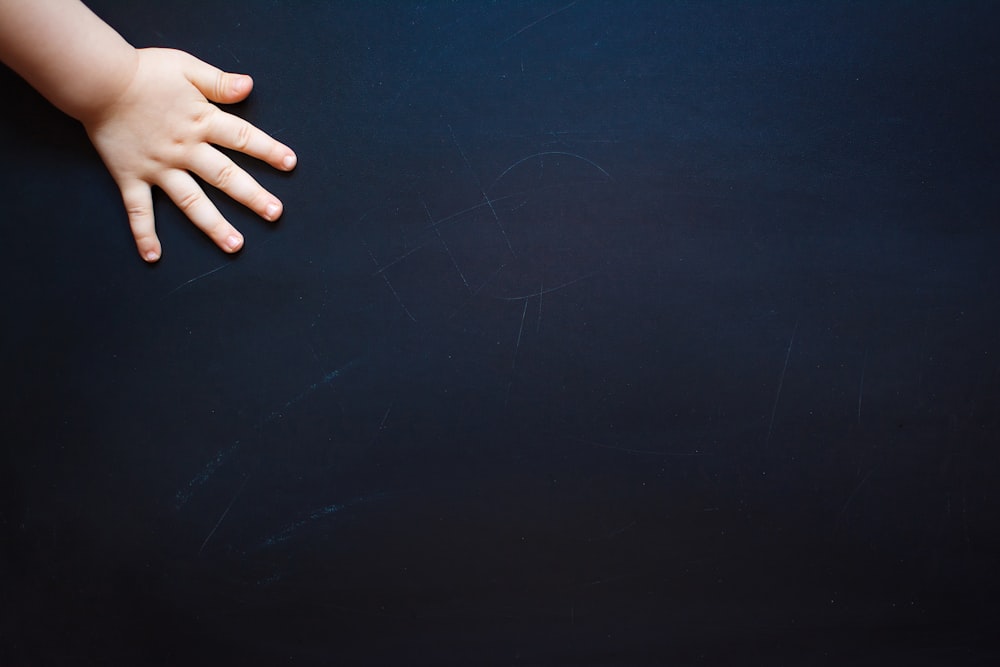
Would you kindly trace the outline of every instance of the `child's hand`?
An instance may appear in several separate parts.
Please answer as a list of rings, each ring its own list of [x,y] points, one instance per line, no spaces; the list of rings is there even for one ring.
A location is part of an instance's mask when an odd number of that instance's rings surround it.
[[[217,210],[190,173],[219,189],[271,222],[282,214],[282,203],[212,144],[244,152],[282,170],[291,170],[297,162],[293,151],[245,121],[221,110],[209,102],[234,103],[248,97],[253,84],[249,76],[225,73],[184,52],[165,49],[139,49],[137,67],[130,83],[115,101],[80,118],[94,144],[121,191],[130,224],[141,257],[152,263],[161,257],[161,246],[155,232],[151,188],[157,185],[200,228],[228,253],[242,248],[243,237]]]

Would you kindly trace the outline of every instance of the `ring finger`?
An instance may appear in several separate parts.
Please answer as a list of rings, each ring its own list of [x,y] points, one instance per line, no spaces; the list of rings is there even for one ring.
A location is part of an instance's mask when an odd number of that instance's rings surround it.
[[[219,247],[228,252],[235,252],[243,246],[243,237],[220,213],[191,175],[182,170],[174,169],[166,173],[157,184],[191,221],[211,238]]]

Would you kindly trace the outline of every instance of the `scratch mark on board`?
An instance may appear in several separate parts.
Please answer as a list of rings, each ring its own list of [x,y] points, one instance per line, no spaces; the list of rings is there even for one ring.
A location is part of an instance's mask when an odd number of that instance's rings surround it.
[[[560,290],[598,274],[591,273],[575,279],[547,289],[541,287],[538,292],[523,295],[507,297],[495,297],[498,299],[506,301],[516,301],[527,300],[536,297],[540,299],[542,295]]]
[[[512,257],[516,256],[506,232],[500,220],[492,201],[487,194],[479,178],[468,159],[464,151],[459,144],[453,130],[449,124],[448,128],[455,145],[473,176],[482,195],[486,203],[489,207],[492,213],[497,226]]]
[[[175,293],[191,284],[229,267],[235,262],[230,261],[206,272],[188,280],[185,282],[179,285],[169,292],[165,296],[169,296]]]
[[[183,487],[175,495],[175,509],[179,511],[190,499],[197,488],[203,486],[219,468],[241,448],[241,440],[237,439],[229,447],[219,450],[213,458]],[[273,411],[256,423],[252,428],[257,432],[261,431],[264,427],[283,416],[285,411],[302,401],[316,390],[328,385],[343,373],[362,363],[360,358],[351,361],[339,368],[328,372],[321,378],[293,397],[285,402],[281,409]]]
[[[873,467],[860,481],[855,487],[850,494],[842,507],[835,524],[835,532],[839,527],[852,501],[871,476],[874,471]]]
[[[385,273],[385,269],[401,260],[422,246],[415,248],[400,258],[381,268],[378,261],[372,252],[368,244],[363,235],[360,234],[361,242],[370,258],[376,267],[376,275],[380,275],[388,288],[405,314],[411,321],[416,322],[417,320],[406,306]]]
[[[391,403],[387,409],[386,409],[384,414],[379,424],[378,430],[381,431],[385,429],[386,423],[389,415],[393,406]]]
[[[206,483],[211,476],[233,453],[239,449],[240,444],[240,440],[237,440],[227,448],[219,451],[214,458],[209,461],[196,476],[188,482],[187,486],[179,490],[175,495],[175,509],[179,510],[190,498],[196,488]]]
[[[433,229],[436,235],[446,252],[464,285],[467,291],[471,292],[471,288],[448,245],[441,234],[438,225],[434,224],[434,220],[430,213],[426,203],[422,200],[421,202]]]
[[[782,371],[780,376],[769,424],[765,442],[765,447],[769,445],[771,438],[776,413],[779,402],[784,380],[788,365],[798,325],[798,319],[794,326],[790,338]]]
[[[288,541],[295,534],[306,525],[334,514],[353,506],[374,501],[388,496],[388,493],[375,493],[354,498],[343,503],[334,503],[312,511],[306,516],[287,525],[281,530],[267,538],[259,545],[258,549],[266,549]]]
[[[516,161],[505,169],[494,181],[491,185],[489,189],[491,189],[513,169],[523,163],[531,159],[538,157],[543,158],[548,155],[559,155],[566,156],[581,160],[589,164],[598,170],[609,180],[614,181],[613,177],[602,167],[595,162],[578,154],[565,151],[544,151],[529,155]]]
[[[516,363],[517,355],[522,337],[524,323],[529,301],[525,298],[524,302],[524,306],[522,311],[522,315],[518,332],[516,339],[512,362],[512,368],[516,367]]]
[[[329,384],[344,372],[353,368],[360,363],[360,358],[351,361],[340,368],[328,372],[319,380],[311,384],[297,395],[287,401],[281,409],[282,410],[273,411],[258,424],[257,428],[261,428],[278,418],[282,417],[284,412],[304,399],[316,390]]]
[[[165,298],[177,292],[190,285],[216,273],[237,263],[239,257],[246,257],[248,254],[257,252],[271,243],[278,237],[272,236],[251,248],[247,248],[241,251],[239,255],[233,256],[225,263],[190,279],[179,285],[162,297]]]
[[[545,15],[538,19],[526,25],[509,36],[500,42],[499,45],[502,45],[510,41],[525,31],[554,16],[574,6],[580,0],[574,0],[574,1]],[[522,72],[523,70],[523,61],[522,63]]]
[[[249,474],[245,475],[241,484],[235,493],[227,506],[212,529],[206,537],[198,551],[199,556],[228,514],[235,502],[237,498],[243,490],[249,477]]]

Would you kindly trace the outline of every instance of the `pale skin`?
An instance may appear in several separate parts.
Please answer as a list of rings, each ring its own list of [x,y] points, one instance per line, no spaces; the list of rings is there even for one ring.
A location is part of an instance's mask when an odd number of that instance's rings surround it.
[[[283,204],[215,146],[228,148],[253,156],[284,172],[295,168],[296,153],[246,121],[219,109],[214,103],[231,104],[248,97],[254,84],[248,75],[226,73],[182,51],[154,48],[136,49],[77,0],[0,0],[0,58],[58,108],[80,121],[119,188],[139,254],[147,262],[157,262],[163,253],[154,225],[152,187],[160,187],[179,208],[225,252],[237,252],[243,245],[243,235],[223,217],[192,176],[194,174],[271,222],[282,215]]]

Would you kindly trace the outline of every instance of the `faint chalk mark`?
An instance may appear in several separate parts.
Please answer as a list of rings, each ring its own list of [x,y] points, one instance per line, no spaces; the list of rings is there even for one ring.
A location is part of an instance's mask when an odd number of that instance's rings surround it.
[[[497,277],[500,273],[506,266],[506,264],[502,264],[482,283],[473,293],[473,295],[477,295],[487,284]]]
[[[526,25],[509,36],[500,42],[498,45],[503,45],[516,37],[525,31],[546,20],[574,6],[580,0],[574,0],[574,1],[545,15],[538,19]],[[523,61],[522,63],[522,72],[523,70]]]
[[[219,43],[218,48],[224,51],[230,55],[234,59],[237,64],[240,64],[241,62],[234,52],[227,47],[226,47]]]
[[[360,363],[360,358],[351,361],[340,368],[328,372],[319,380],[313,383],[297,395],[287,401],[281,409],[277,411],[273,411],[258,424],[258,429],[283,416],[284,412],[304,399],[318,389],[329,384],[344,372],[356,366]]]
[[[245,249],[240,252],[238,256],[231,256],[227,262],[217,267],[188,280],[174,288],[162,297],[165,298],[196,282],[201,280],[213,274],[236,264],[238,257],[244,257],[252,252],[255,253],[261,249],[274,241],[277,237],[273,236],[256,245],[251,249]]]
[[[478,296],[482,289],[486,287],[493,279],[495,279],[506,266],[506,264],[502,264],[474,290],[468,295],[460,306],[455,308],[455,309],[448,317],[449,320],[453,318],[473,301],[474,297]]]
[[[433,231],[437,232],[440,227],[457,222],[465,215],[482,208],[492,208],[492,204],[528,194],[566,187],[568,183],[541,187],[528,191],[513,193],[493,198],[489,198],[485,201],[475,204],[450,215],[432,222],[420,232]],[[379,264],[362,236],[362,243],[365,247],[368,254],[375,264],[376,268],[372,275],[381,275],[389,269],[402,262],[418,251],[425,248],[438,241],[437,237],[420,243],[383,264]],[[508,212],[514,212],[526,204],[526,200]]]
[[[480,180],[467,157],[464,151],[459,144],[452,128],[448,124],[448,128],[455,145],[473,176],[482,195],[485,201],[488,205],[492,213],[497,226],[505,242],[512,257],[516,256],[506,232],[500,220],[492,201],[484,189]]]
[[[490,186],[490,190],[513,169],[523,163],[531,159],[548,155],[561,155],[581,160],[591,165],[601,172],[607,179],[614,181],[613,177],[602,167],[595,162],[589,159],[575,153],[564,151],[543,151],[527,156],[516,161],[505,169],[493,182]]]
[[[204,485],[219,468],[241,448],[241,440],[237,439],[228,447],[219,451],[188,483],[175,494],[175,509],[179,511],[190,499],[196,488]],[[350,361],[340,368],[327,373],[319,380],[311,385],[294,397],[288,400],[280,410],[274,410],[255,424],[252,429],[258,432],[273,421],[282,417],[285,411],[303,400],[314,391],[329,384],[344,372],[356,366],[361,362],[361,358]]]
[[[860,490],[868,480],[874,471],[873,467],[861,480],[852,491],[843,505],[836,521],[834,531],[838,530],[851,503]]]
[[[291,537],[293,533],[303,526],[310,522],[343,510],[347,506],[342,504],[332,504],[311,512],[306,518],[296,521],[274,535],[268,538],[261,544],[261,548],[271,547],[286,541]]]
[[[334,503],[313,511],[303,518],[286,525],[283,529],[262,541],[257,549],[266,549],[288,541],[301,529],[307,525],[325,517],[338,513],[347,508],[387,497],[389,493],[375,493],[354,498],[343,503]]]
[[[471,292],[471,288],[464,274],[458,264],[448,245],[441,234],[430,213],[425,201],[421,200],[422,204],[433,229],[436,235],[446,252],[464,285],[467,291]]]
[[[381,274],[385,283],[397,301],[407,317],[413,322],[417,322],[417,318],[412,314],[404,303],[399,295],[390,282],[388,278],[385,274]]]
[[[788,365],[798,325],[798,319],[794,326],[790,338],[782,371],[780,375],[767,433],[765,441],[765,448],[769,445],[771,439],[775,417],[780,398],[784,380]]]
[[[380,422],[379,427],[380,431],[385,429],[386,422],[393,406],[391,403],[386,410]]]
[[[187,486],[179,490],[175,495],[175,509],[180,510],[188,501],[196,488],[206,483],[211,476],[240,446],[240,440],[237,440],[227,448],[219,451],[214,458],[207,463],[197,475],[188,482]]]
[[[206,537],[198,551],[198,555],[200,555],[209,541],[216,532],[221,524],[224,520],[233,506],[237,498],[243,490],[249,477],[249,474],[245,475],[241,484],[235,493],[227,506],[212,529]]]
[[[560,290],[579,282],[597,275],[592,273],[580,277],[562,284],[546,289],[542,288],[537,292],[523,295],[508,297],[498,296],[494,298],[506,301],[516,301],[527,300],[536,297],[540,299],[542,295]]]
[[[386,428],[386,424],[394,404],[392,402],[386,409],[376,429],[369,442],[372,444],[376,443],[382,433]]]
[[[326,275],[326,270],[324,267],[321,271],[323,275],[323,295],[320,307],[316,312],[310,325],[310,329],[315,328],[325,311],[329,302],[329,281]],[[313,349],[314,357],[318,358]]]
[[[372,252],[363,234],[358,233],[361,241],[368,255],[377,268],[376,275],[380,275],[388,288],[405,314],[412,322],[418,321],[408,309],[384,272],[390,265],[402,260],[403,258],[398,259],[384,267],[380,267],[378,261]],[[420,248],[420,246],[407,253],[407,255]]]
[[[166,294],[165,296],[169,296],[175,293],[191,284],[229,267],[233,265],[234,261],[230,261],[206,272],[188,280],[185,282],[179,285]]]
[[[515,343],[515,346],[512,361],[512,369],[516,367],[517,355],[522,337],[525,318],[529,302],[529,300],[525,299],[519,328]]]
[[[372,275],[385,275],[386,270],[400,263],[418,251],[426,247],[430,242],[419,244],[385,264],[379,266],[376,261],[377,268]]]
[[[473,205],[433,222],[429,227],[437,227],[454,221],[469,213],[481,208],[489,207],[489,203],[485,201]],[[491,199],[490,202],[495,203],[511,199],[525,193],[515,193],[513,194],[505,195]]]

